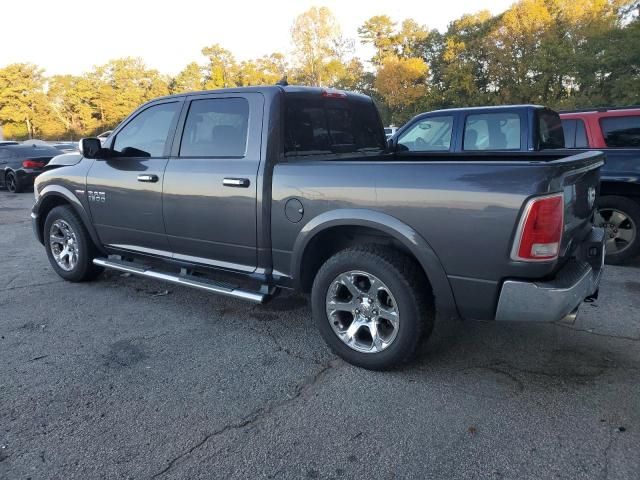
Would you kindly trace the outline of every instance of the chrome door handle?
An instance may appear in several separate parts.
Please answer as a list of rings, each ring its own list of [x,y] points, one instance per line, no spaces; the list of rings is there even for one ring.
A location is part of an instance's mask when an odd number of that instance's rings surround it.
[[[249,187],[250,183],[249,179],[245,178],[224,178],[223,180],[223,184],[224,186],[245,188]]]
[[[145,182],[154,183],[158,181],[158,176],[154,174],[141,174],[137,176],[137,181],[141,182]]]

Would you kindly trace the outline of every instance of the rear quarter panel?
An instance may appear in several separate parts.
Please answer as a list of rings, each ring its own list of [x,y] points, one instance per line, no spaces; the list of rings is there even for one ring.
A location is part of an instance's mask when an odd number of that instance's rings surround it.
[[[565,178],[576,166],[576,162],[489,162],[458,161],[452,162],[414,161],[364,161],[303,161],[278,164],[274,168],[272,199],[272,242],[274,270],[288,276],[296,276],[292,262],[296,240],[308,223],[320,215],[343,209],[367,209],[391,216],[414,230],[434,251],[448,278],[461,314],[473,318],[491,318],[495,309],[498,287],[505,277],[541,278],[551,273],[556,266],[555,262],[533,264],[510,261],[510,252],[519,215],[527,199],[533,195],[562,191]],[[304,218],[298,223],[289,222],[284,214],[286,201],[295,197],[304,205]],[[565,195],[575,195],[574,189],[569,187]]]

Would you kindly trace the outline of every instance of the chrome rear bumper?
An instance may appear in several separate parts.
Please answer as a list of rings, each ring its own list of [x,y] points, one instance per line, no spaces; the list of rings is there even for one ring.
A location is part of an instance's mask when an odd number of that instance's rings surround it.
[[[588,254],[592,260],[572,259],[560,270],[552,280],[540,281],[507,280],[503,283],[499,298],[495,319],[499,321],[529,321],[548,322],[557,321],[562,319],[576,310],[586,297],[594,296],[598,291],[603,269],[604,249],[604,235],[601,229],[594,229],[589,239]]]

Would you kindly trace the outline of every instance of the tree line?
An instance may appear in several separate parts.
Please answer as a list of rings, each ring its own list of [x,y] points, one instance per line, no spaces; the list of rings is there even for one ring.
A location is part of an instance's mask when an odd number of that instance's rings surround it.
[[[203,63],[191,62],[173,78],[146,66],[141,58],[114,59],[82,75],[56,75],[48,77],[40,67],[25,63],[12,64],[0,69],[0,122],[5,138],[78,138],[111,128],[143,102],[162,95],[199,90],[241,86],[274,84],[285,76],[291,84],[322,86],[358,91],[373,96],[386,123],[400,124],[419,112],[447,107],[538,102],[558,109],[640,104],[640,2],[628,0],[519,0],[503,13],[494,16],[487,11],[464,15],[450,23],[445,32],[427,28],[410,18],[398,23],[387,15],[372,16],[358,30],[358,41],[373,51],[373,58],[361,59],[354,55],[355,40],[345,38],[335,17],[327,7],[314,7],[295,18],[291,30],[292,53],[288,55],[276,52],[256,59],[238,61],[231,51],[218,44],[202,48]]]

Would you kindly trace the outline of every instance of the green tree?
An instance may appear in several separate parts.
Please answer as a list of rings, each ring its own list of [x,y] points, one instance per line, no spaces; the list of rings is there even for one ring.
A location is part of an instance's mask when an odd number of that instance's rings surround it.
[[[86,75],[81,76],[65,75],[60,75],[49,78],[47,96],[52,114],[64,128],[63,133],[75,138],[88,134],[97,129],[100,125],[95,102],[95,86]]]
[[[201,67],[195,62],[191,62],[179,73],[173,78],[170,84],[170,91],[173,93],[181,93],[202,90],[204,86],[204,81]]]
[[[205,69],[205,78],[204,85],[206,89],[211,89],[232,87],[236,86],[236,80],[238,68],[235,58],[231,52],[217,44],[213,45],[202,49],[202,54],[208,58],[208,63]]]
[[[273,85],[285,76],[287,72],[287,65],[284,55],[280,53],[274,53],[254,60],[250,60],[244,61],[239,64],[236,82],[238,86],[261,85]]]
[[[428,65],[420,58],[399,58],[391,56],[386,58],[378,72],[374,85],[381,98],[391,110],[391,121],[395,123],[402,123],[420,111],[428,91],[427,83],[428,71]]]
[[[12,64],[0,69],[0,122],[5,130],[5,135],[13,135],[32,138],[39,132],[40,115],[46,113],[47,107],[46,97],[44,93],[45,80],[42,69],[32,64]]]
[[[96,109],[96,115],[99,119],[102,126],[113,126],[123,119],[142,103],[152,99],[169,93],[169,84],[168,79],[160,75],[157,70],[147,68],[142,59],[129,57],[112,60],[104,65],[96,67],[87,77],[92,84],[95,92],[92,102]]]
[[[337,79],[336,72],[340,71],[338,64],[342,63],[342,59],[349,47],[342,36],[340,28],[335,18],[329,9],[325,7],[313,7],[297,17],[291,30],[292,40],[294,47],[295,79],[301,83],[314,86],[331,86]]]
[[[395,31],[396,24],[388,15],[377,15],[366,20],[362,26],[358,28],[358,33],[362,43],[366,45],[371,45],[375,49],[375,53],[371,61],[374,65],[381,66],[387,56],[396,54],[398,40],[398,36]]]

